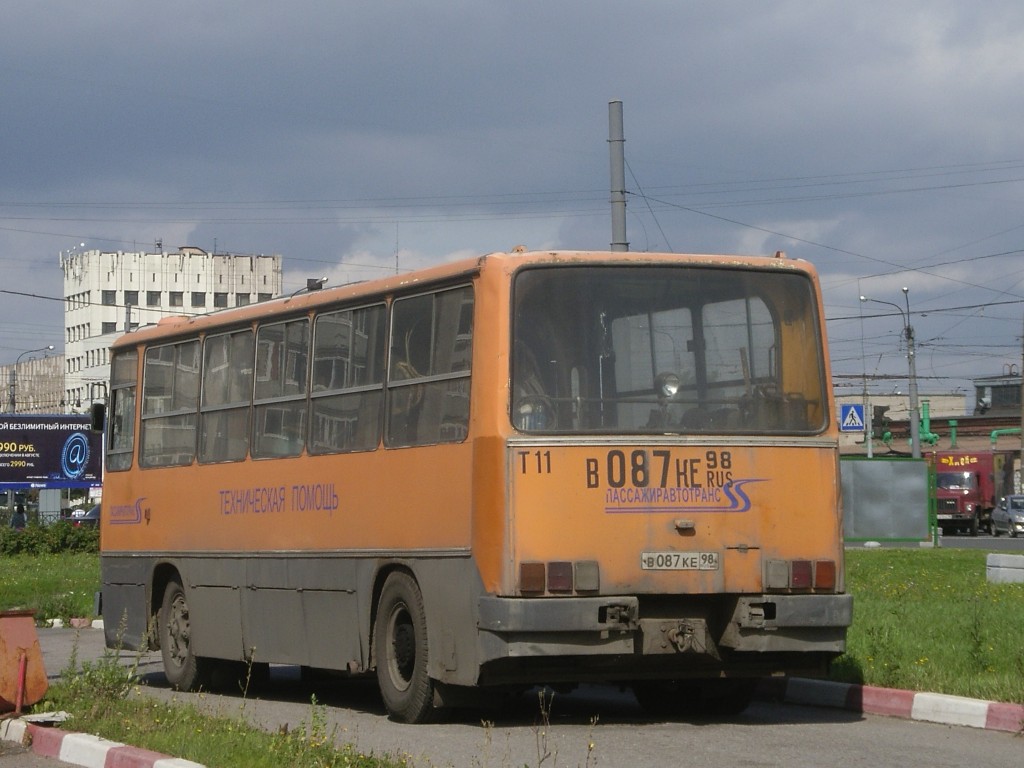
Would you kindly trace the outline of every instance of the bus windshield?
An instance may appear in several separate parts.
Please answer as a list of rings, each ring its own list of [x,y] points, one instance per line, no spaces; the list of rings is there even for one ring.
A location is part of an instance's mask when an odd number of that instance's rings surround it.
[[[825,430],[828,418],[822,347],[812,284],[806,276],[790,272],[744,271],[698,266],[616,266],[582,269],[571,266],[523,269],[514,281],[512,422],[519,431],[545,433],[704,434],[812,434]]]

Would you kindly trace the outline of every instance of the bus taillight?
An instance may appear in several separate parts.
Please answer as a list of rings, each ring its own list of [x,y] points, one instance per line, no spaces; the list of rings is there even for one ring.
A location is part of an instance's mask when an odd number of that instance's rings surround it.
[[[834,591],[836,587],[837,568],[834,560],[794,560],[790,561],[780,560],[769,560],[765,572],[764,586],[766,591],[802,591],[806,590],[823,591]]]
[[[522,594],[543,594],[547,592],[555,594],[582,593],[596,593],[600,586],[600,569],[597,561],[553,561],[548,563],[538,562],[524,562],[520,564],[519,579],[519,589]]]
[[[815,562],[814,577],[814,585],[816,590],[834,590],[836,587],[836,565],[835,561],[829,560],[820,560]]]
[[[807,589],[811,588],[813,580],[813,567],[811,562],[806,560],[794,560],[791,564],[791,588],[796,589]]]

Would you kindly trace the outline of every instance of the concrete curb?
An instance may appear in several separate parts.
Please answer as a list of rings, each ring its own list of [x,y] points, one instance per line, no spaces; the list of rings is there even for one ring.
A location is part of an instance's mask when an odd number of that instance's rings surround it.
[[[1024,705],[995,702],[956,696],[799,678],[765,679],[758,689],[762,697],[795,704],[830,707],[868,714],[881,715],[921,721],[1019,733],[1024,733]]]
[[[59,759],[64,762],[89,768],[205,768],[201,764],[106,740],[93,735],[71,732],[61,729],[36,725],[17,719],[0,721],[0,739],[19,743],[28,747],[39,756]]]

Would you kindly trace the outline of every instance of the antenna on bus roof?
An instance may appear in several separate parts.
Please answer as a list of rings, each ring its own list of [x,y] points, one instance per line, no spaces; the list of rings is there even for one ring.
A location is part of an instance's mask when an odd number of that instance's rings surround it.
[[[303,292],[309,292],[321,290],[326,282],[328,281],[328,277],[324,276],[319,278],[307,278],[305,287],[296,290],[291,296],[293,297]]]

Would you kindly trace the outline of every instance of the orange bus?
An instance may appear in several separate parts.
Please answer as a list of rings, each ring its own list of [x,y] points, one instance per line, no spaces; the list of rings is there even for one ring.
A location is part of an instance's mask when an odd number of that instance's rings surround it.
[[[306,293],[203,316],[171,318],[121,337],[113,346],[101,539],[102,603],[108,646],[160,649],[168,681],[182,690],[206,685],[215,670],[276,663],[357,675],[375,673],[388,713],[399,722],[425,722],[483,692],[600,680],[631,686],[646,708],[729,713],[745,708],[761,675],[821,672],[843,649],[853,606],[844,584],[838,445],[819,283],[812,265],[788,258],[585,252],[525,252],[519,248],[381,280]]]

